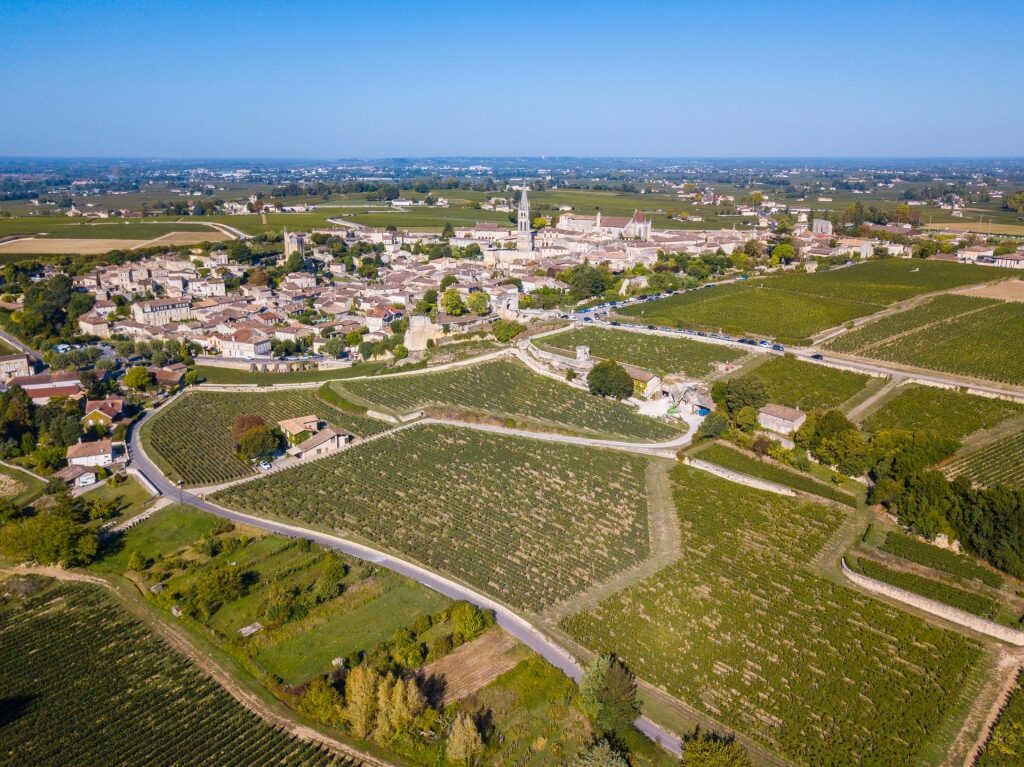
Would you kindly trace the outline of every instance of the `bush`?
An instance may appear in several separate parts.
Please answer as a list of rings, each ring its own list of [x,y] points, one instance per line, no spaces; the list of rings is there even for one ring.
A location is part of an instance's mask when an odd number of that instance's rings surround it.
[[[715,439],[724,435],[730,429],[730,423],[726,415],[720,412],[716,411],[709,414],[701,423],[695,435],[701,439]]]
[[[505,343],[513,339],[525,330],[525,326],[517,322],[510,320],[496,320],[492,326],[492,331],[496,339],[500,342]]]
[[[630,397],[633,392],[633,382],[628,372],[619,364],[611,360],[606,360],[596,364],[589,373],[587,378],[588,386],[592,394],[600,396],[609,396],[620,400]]]

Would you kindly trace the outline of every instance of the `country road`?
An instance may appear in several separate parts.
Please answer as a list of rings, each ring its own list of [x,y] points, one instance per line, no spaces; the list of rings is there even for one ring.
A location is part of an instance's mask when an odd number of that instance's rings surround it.
[[[547,637],[529,622],[504,605],[460,583],[393,555],[360,543],[295,525],[265,519],[222,507],[180,488],[165,477],[148,457],[141,444],[140,427],[155,411],[149,411],[132,428],[129,444],[133,468],[141,474],[165,496],[217,516],[290,538],[303,538],[323,546],[386,568],[453,599],[464,600],[493,611],[500,626],[577,682],[582,678],[582,669],[571,653]],[[639,730],[671,752],[681,755],[682,747],[679,737],[643,716],[635,722]]]

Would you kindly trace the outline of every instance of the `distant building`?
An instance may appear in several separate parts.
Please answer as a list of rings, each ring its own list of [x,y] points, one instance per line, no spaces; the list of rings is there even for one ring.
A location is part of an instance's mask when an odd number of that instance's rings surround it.
[[[306,234],[301,232],[289,232],[286,228],[284,231],[284,254],[286,258],[296,251],[301,257],[305,258],[305,250]]]
[[[833,235],[833,226],[831,221],[827,219],[813,219],[812,226],[812,234]]]
[[[529,200],[527,187],[524,185],[519,203],[517,217],[517,250],[521,251],[530,252],[534,251],[534,233],[532,229],[532,224]]]
[[[758,423],[765,429],[782,434],[791,434],[800,428],[806,420],[806,414],[801,410],[776,404],[769,404],[761,408],[758,415]]]
[[[6,380],[19,376],[30,376],[33,371],[30,361],[27,355],[23,353],[0,356],[0,377]]]
[[[187,318],[191,315],[190,298],[183,297],[181,298],[169,298],[138,302],[132,306],[132,314],[135,321],[148,325],[162,325]]]

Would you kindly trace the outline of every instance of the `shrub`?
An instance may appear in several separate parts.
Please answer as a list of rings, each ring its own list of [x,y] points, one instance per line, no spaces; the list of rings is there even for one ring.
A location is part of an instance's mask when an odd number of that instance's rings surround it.
[[[596,364],[589,373],[587,379],[589,390],[596,395],[613,397],[620,400],[630,397],[633,392],[633,381],[629,374],[621,365],[610,360],[606,360]]]

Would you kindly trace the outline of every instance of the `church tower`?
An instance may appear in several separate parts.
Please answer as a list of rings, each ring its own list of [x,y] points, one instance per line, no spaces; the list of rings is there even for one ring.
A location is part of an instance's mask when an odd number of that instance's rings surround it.
[[[533,232],[531,226],[531,220],[530,207],[528,197],[528,186],[524,183],[518,207],[517,245],[517,249],[521,251],[534,251]]]

